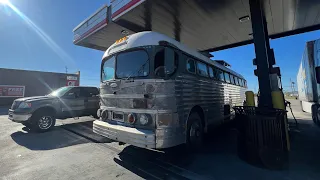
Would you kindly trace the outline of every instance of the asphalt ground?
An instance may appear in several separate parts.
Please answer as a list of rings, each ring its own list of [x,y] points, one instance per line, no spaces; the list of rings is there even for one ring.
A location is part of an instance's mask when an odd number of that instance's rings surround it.
[[[292,115],[288,112],[290,127],[291,150],[289,154],[289,164],[284,170],[270,170],[249,164],[240,159],[237,152],[237,142],[238,132],[233,125],[226,125],[213,129],[206,136],[204,149],[200,152],[191,154],[187,152],[184,146],[158,151],[138,148],[130,145],[121,145],[101,136],[92,133],[92,117],[84,117],[77,119],[58,120],[55,128],[49,132],[38,134],[30,131],[22,125],[7,120],[6,109],[0,109],[0,178],[5,179],[252,179],[320,179],[320,128],[313,124],[310,114],[301,111],[299,101],[290,100],[293,112],[298,122],[298,126],[295,125]]]

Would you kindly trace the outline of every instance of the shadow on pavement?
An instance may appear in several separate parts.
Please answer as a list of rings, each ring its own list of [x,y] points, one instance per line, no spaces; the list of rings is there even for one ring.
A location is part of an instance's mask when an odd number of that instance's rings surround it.
[[[132,172],[137,174],[142,172],[154,175],[158,178],[163,179],[191,179],[212,179],[212,175],[211,172],[215,170],[211,168],[212,164],[215,160],[222,161],[224,154],[232,154],[237,153],[237,149],[230,149],[230,141],[226,141],[225,131],[233,131],[233,125],[229,124],[221,127],[212,131],[213,133],[207,135],[205,140],[206,142],[203,148],[200,152],[196,153],[188,152],[185,145],[181,145],[176,147],[165,149],[160,150],[162,151],[151,150],[132,146],[128,146],[119,153],[119,159],[115,158],[114,161],[125,168]],[[210,173],[197,172],[197,168],[193,168],[193,166],[198,166],[203,165],[210,169]],[[209,160],[206,158],[211,158],[210,163],[203,164],[198,160],[203,161]],[[208,156],[213,153],[215,157],[222,157],[219,159],[211,159],[213,158]],[[146,177],[141,176],[142,178]]]
[[[19,131],[12,134],[11,133],[11,138],[18,144],[31,150],[50,150],[55,149],[62,148],[79,144],[87,143],[88,141],[84,139],[69,132],[61,130],[59,127],[55,127],[54,129],[48,132],[43,133],[27,132]],[[28,130],[25,128],[23,128],[23,130]]]
[[[233,125],[224,126],[213,130],[206,137],[204,148],[201,152],[191,154],[187,152],[183,145],[175,148],[167,149],[161,152],[138,148],[131,146],[126,147],[119,155],[122,163],[117,163],[135,173],[137,168],[149,172],[156,172],[161,171],[162,167],[173,169],[177,167],[187,171],[193,172],[202,176],[218,179],[306,179],[315,180],[320,177],[320,128],[313,124],[312,121],[304,120],[298,120],[299,124],[299,129],[291,129],[290,135],[291,141],[291,150],[289,154],[289,163],[287,168],[280,171],[270,170],[253,166],[245,162],[239,158],[237,150],[237,140],[238,132],[233,127]],[[142,163],[148,164],[144,166],[140,165]],[[126,165],[131,164],[130,166]]]
[[[192,156],[185,156],[186,154],[180,151],[178,154],[178,149],[182,148],[182,146],[178,148],[172,149],[168,149],[163,152],[134,147],[135,146],[128,146],[118,154],[119,158],[114,158],[114,161],[121,166],[122,166],[132,172],[145,179],[189,179],[185,173],[181,173],[181,169],[175,165],[171,164],[170,161],[165,161],[169,159],[176,161],[185,161],[183,162],[190,161],[191,162]],[[198,178],[190,178],[193,179],[200,179]]]
[[[96,143],[109,143],[113,141],[108,138],[104,137],[93,132],[93,121],[87,121],[83,122],[69,124],[65,124],[58,126],[77,135],[87,139]]]
[[[64,125],[56,126],[50,131],[43,133],[37,133],[30,130],[24,126],[23,131],[19,131],[11,134],[11,138],[18,144],[27,148],[31,150],[49,150],[61,148],[85,143],[96,142],[104,142],[102,143],[112,142],[107,138],[103,137],[92,132],[92,122],[83,122],[79,123],[76,123]]]

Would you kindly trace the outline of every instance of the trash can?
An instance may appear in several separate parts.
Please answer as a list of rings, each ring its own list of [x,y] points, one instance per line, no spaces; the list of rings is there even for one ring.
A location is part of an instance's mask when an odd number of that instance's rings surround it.
[[[262,165],[270,169],[280,169],[284,167],[288,158],[287,129],[285,121],[285,116],[287,111],[280,109],[267,109],[255,107],[247,106],[238,106],[234,108],[236,115],[236,119],[240,133],[238,139],[238,148],[239,156],[243,159],[252,164],[258,165]]]

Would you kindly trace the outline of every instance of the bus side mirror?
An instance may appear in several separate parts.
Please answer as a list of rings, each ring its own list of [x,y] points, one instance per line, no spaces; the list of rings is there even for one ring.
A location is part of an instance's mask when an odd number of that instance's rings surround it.
[[[175,69],[174,56],[174,50],[170,48],[166,47],[165,50],[165,73],[169,75],[173,73],[174,73]]]
[[[319,66],[315,68],[316,81],[319,85],[320,83],[320,66]]]

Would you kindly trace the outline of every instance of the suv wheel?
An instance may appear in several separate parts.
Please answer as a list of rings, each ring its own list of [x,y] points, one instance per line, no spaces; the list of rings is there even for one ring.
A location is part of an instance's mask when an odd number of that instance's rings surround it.
[[[32,129],[38,132],[45,132],[49,130],[55,126],[56,120],[53,114],[53,113],[46,111],[42,112],[37,112],[32,118]]]

